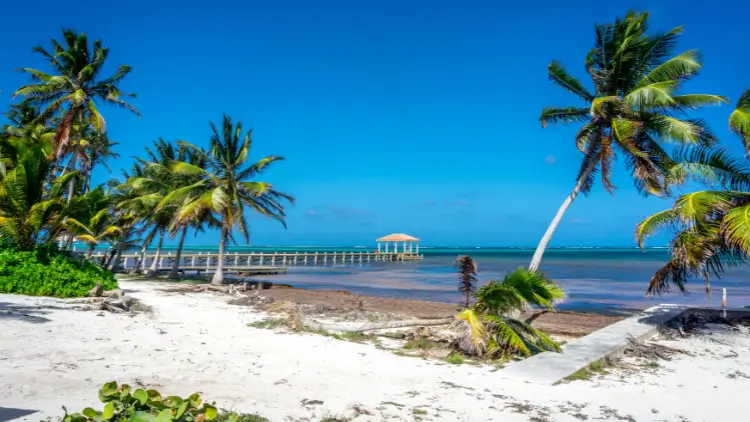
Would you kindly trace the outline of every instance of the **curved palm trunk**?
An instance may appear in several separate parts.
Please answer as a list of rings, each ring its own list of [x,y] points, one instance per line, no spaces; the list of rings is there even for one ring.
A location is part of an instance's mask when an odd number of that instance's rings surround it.
[[[160,256],[164,238],[165,230],[166,229],[162,228],[160,230],[159,240],[156,251],[155,256],[152,262],[149,270],[147,273],[148,276],[153,276],[157,274],[157,266],[159,262]]]
[[[567,209],[579,193],[587,179],[597,164],[597,160],[592,160],[591,164],[579,178],[573,190],[566,198],[558,210],[536,249],[529,266],[529,272],[536,272],[538,269],[545,251],[554,233],[562,219]]]
[[[187,224],[183,228],[177,250],[176,255],[176,259],[172,269],[171,270],[168,277],[171,278],[177,278],[179,273],[178,272],[181,260],[181,255],[183,247],[184,242],[188,228]]]
[[[228,233],[226,221],[226,217],[224,217],[224,221],[222,223],[221,235],[219,247],[219,253],[216,271],[213,276],[212,280],[212,284],[223,284],[223,266],[224,252],[226,240],[228,236]]]
[[[95,246],[94,242],[93,244],[92,242],[89,247],[88,251],[86,255],[86,258],[90,260],[94,250]]]
[[[75,189],[76,181],[77,177],[74,176],[69,182],[68,193],[67,203],[70,204],[75,193]],[[75,170],[78,154],[77,150],[73,152],[73,157],[71,158],[72,168],[71,172]],[[67,173],[64,170],[63,174]]]
[[[111,271],[115,272],[119,270],[121,258],[123,252],[122,247],[118,246],[117,251],[113,260],[109,263],[108,267]]]
[[[141,249],[140,253],[140,257],[138,262],[131,271],[131,274],[136,274],[143,271],[145,267],[145,255],[148,247],[150,243],[153,238],[154,234],[158,227],[156,225],[145,239],[144,238],[144,243]]]

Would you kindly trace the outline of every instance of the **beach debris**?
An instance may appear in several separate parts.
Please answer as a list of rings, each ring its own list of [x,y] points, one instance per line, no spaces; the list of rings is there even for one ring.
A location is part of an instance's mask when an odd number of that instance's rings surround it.
[[[628,336],[628,346],[623,353],[628,356],[643,358],[647,359],[651,361],[655,361],[659,359],[668,361],[672,359],[672,355],[677,354],[683,354],[692,356],[692,354],[684,350],[666,346],[652,342],[645,343],[639,341],[632,336]]]

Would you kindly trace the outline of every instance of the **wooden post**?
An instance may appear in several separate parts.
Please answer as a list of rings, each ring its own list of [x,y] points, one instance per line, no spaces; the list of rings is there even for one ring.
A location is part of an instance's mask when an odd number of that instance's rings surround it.
[[[207,256],[206,265],[206,271],[208,272],[210,268],[211,258],[211,256],[209,255]]]
[[[293,264],[295,265],[297,264],[297,260],[299,253],[300,252],[295,252]]]
[[[236,267],[239,266],[239,259],[238,252],[235,252],[234,266]]]
[[[260,252],[260,266],[263,266],[264,260],[263,252]]]

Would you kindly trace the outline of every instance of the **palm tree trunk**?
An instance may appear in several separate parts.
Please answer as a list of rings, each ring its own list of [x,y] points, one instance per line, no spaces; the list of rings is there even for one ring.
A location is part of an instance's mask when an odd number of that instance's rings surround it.
[[[75,188],[76,180],[77,177],[74,176],[70,181],[69,183],[67,203],[70,204],[75,192],[74,193]],[[77,159],[78,155],[77,151],[78,150],[74,151],[73,156],[71,159],[72,167],[72,171],[76,170],[75,169]]]
[[[114,258],[110,263],[108,266],[109,269],[114,272],[118,270],[120,265],[119,265],[121,257],[123,252],[122,247],[118,246],[117,251]]]
[[[95,244],[93,243],[91,243],[88,250],[86,257],[86,258],[90,260],[94,250],[95,246]]]
[[[186,234],[188,229],[187,224],[183,228],[178,246],[176,253],[176,259],[172,269],[168,277],[171,278],[177,278],[181,259],[181,255]]]
[[[219,248],[219,253],[216,271],[213,276],[212,280],[212,284],[216,284],[220,285],[223,284],[223,264],[225,243],[228,236],[228,232],[227,228],[226,217],[224,217],[222,223],[221,235],[220,239]]]
[[[163,227],[160,230],[159,240],[156,252],[150,268],[148,272],[147,271],[147,276],[153,276],[157,274],[157,266],[159,262],[160,256],[164,238],[165,230]]]
[[[139,262],[134,267],[132,271],[131,269],[131,274],[135,274],[141,272],[145,267],[145,255],[148,247],[150,243],[153,238],[155,231],[159,228],[155,225],[150,234],[144,239],[144,243],[141,250],[140,255]]]
[[[546,248],[551,240],[554,233],[568,208],[583,187],[586,180],[594,169],[597,163],[596,159],[592,161],[589,166],[579,178],[573,190],[566,198],[560,207],[537,247],[531,261],[529,268],[529,272],[536,272],[539,267]]]

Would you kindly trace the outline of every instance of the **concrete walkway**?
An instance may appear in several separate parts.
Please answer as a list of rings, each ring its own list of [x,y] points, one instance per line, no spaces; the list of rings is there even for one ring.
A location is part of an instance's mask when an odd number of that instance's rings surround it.
[[[659,326],[680,315],[689,308],[675,305],[660,305],[648,309],[637,315],[633,316],[566,344],[562,347],[563,353],[545,352],[512,364],[503,370],[504,376],[522,379],[529,382],[551,385],[596,361],[609,357],[616,357],[628,344],[628,337],[631,336],[638,340],[644,340],[655,335]]]

